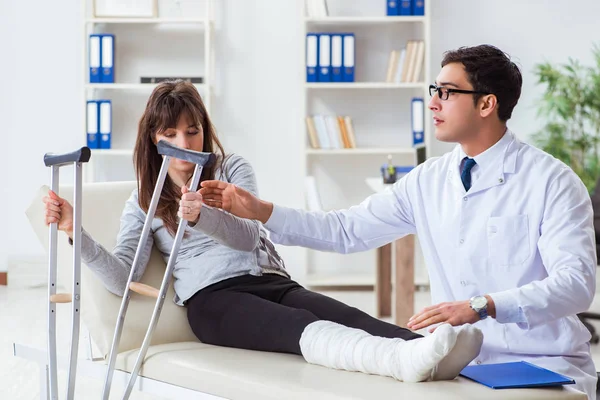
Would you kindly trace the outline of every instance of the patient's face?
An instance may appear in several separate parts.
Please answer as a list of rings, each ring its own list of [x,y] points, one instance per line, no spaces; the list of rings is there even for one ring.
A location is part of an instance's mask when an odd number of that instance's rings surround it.
[[[164,140],[176,146],[184,149],[188,149],[200,152],[203,150],[204,134],[201,126],[197,126],[192,118],[188,117],[187,113],[181,115],[179,119],[176,127],[167,129],[163,132],[156,133],[156,141]],[[169,168],[169,174],[185,177],[187,179],[186,175],[192,174],[194,170],[195,164],[178,159],[172,158]]]

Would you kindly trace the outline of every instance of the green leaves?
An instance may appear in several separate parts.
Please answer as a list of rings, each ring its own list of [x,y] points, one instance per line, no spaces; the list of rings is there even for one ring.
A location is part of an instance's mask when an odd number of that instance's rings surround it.
[[[538,84],[545,85],[545,90],[538,107],[538,116],[546,119],[547,123],[542,130],[533,134],[533,140],[536,145],[564,162],[572,168],[582,180],[590,192],[593,190],[600,175],[600,163],[598,149],[600,130],[600,45],[594,44],[592,49],[595,65],[591,67],[582,66],[579,61],[569,58],[568,63],[555,66],[547,62],[536,64],[534,72],[538,79]]]

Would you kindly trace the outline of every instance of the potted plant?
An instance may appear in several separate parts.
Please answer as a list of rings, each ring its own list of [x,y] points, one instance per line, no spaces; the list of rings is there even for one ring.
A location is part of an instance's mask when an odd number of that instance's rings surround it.
[[[569,59],[568,63],[555,66],[548,62],[537,64],[534,71],[538,79],[538,84],[544,84],[546,88],[539,105],[538,115],[544,117],[547,121],[543,129],[533,135],[533,141],[539,147],[569,165],[585,184],[589,192],[593,191],[600,176],[600,161],[598,148],[600,137],[600,46],[594,45],[592,49],[595,65],[591,67],[582,66],[577,60]]]

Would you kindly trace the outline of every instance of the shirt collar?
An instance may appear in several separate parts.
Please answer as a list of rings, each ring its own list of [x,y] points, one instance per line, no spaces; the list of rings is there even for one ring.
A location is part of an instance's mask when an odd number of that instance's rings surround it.
[[[508,129],[506,129],[505,133],[499,141],[483,152],[472,158],[475,160],[476,164],[480,170],[485,170],[491,166],[500,158],[504,158],[505,151],[514,138],[512,132]],[[458,149],[459,156],[457,162],[459,170],[460,172],[461,170],[464,158],[468,157],[460,145],[459,144]]]

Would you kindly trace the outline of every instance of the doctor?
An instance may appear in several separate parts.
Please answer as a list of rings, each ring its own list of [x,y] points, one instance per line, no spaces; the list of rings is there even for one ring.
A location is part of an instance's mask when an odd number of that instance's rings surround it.
[[[474,363],[498,363],[525,360],[575,379],[577,388],[595,400],[596,370],[590,354],[589,333],[575,315],[590,307],[595,291],[596,255],[591,202],[585,186],[568,166],[544,152],[520,141],[506,126],[521,94],[522,77],[518,67],[501,51],[493,46],[482,45],[447,52],[442,62],[442,68],[434,84],[430,86],[430,103],[437,140],[459,143],[453,151],[438,158],[430,158],[385,192],[372,195],[359,205],[343,210],[327,212],[308,212],[282,207],[258,199],[248,192],[224,181],[204,181],[199,192],[205,202],[242,217],[261,220],[276,243],[303,246],[318,250],[348,253],[374,249],[408,234],[418,234],[429,271],[433,304],[412,317],[408,325],[410,329],[433,328],[444,321],[453,325],[476,324],[484,333],[483,348]]]

